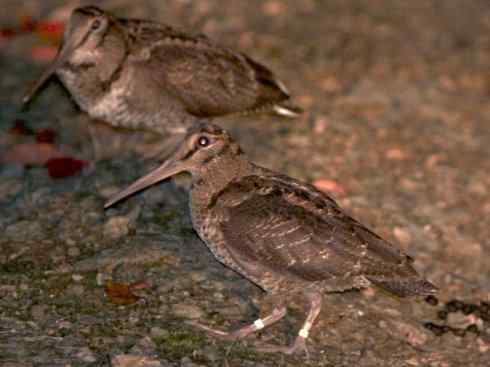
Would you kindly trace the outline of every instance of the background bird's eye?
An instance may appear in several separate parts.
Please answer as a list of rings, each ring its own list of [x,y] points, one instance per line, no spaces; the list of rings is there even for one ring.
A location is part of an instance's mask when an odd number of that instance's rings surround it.
[[[198,140],[198,145],[201,147],[205,147],[209,145],[210,141],[206,136],[201,136]]]
[[[96,30],[100,28],[102,24],[102,22],[98,19],[97,19],[92,22],[91,27],[92,30]]]

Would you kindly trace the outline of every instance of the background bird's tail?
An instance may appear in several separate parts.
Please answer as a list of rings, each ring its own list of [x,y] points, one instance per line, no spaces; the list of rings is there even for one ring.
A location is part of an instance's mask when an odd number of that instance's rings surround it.
[[[301,107],[294,106],[286,102],[282,102],[284,103],[278,103],[274,104],[273,109],[276,114],[283,116],[293,118],[297,117],[303,113],[303,109],[299,108]]]

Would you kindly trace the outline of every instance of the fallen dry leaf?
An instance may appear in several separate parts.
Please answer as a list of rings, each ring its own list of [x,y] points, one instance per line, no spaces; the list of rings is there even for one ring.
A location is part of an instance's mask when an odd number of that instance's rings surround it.
[[[119,283],[115,283],[111,281],[108,281],[105,287],[106,294],[111,302],[118,305],[127,305],[132,304],[138,301],[140,297],[137,296],[132,293],[132,286],[128,284]]]
[[[61,37],[64,31],[64,23],[60,21],[48,21],[44,22],[41,22],[37,23],[36,32],[41,35],[43,36],[56,37],[56,38]]]
[[[345,194],[346,192],[345,188],[343,186],[336,182],[332,180],[326,179],[319,179],[315,181],[314,180],[313,184],[316,188],[320,190],[328,193]]]
[[[49,176],[55,178],[60,178],[72,176],[78,174],[88,163],[85,161],[80,160],[69,157],[57,157],[48,160],[45,165],[48,171]]]
[[[47,62],[52,61],[55,57],[58,51],[58,48],[53,46],[47,46],[41,45],[43,46],[36,46],[32,47],[31,52],[31,58],[34,60],[43,62]]]
[[[386,157],[391,160],[403,160],[408,158],[408,154],[402,150],[398,148],[391,148],[386,151]]]
[[[54,145],[46,143],[24,143],[12,146],[0,159],[1,163],[18,163],[26,165],[42,165],[49,161],[50,159],[62,157],[64,154],[60,151]]]
[[[263,4],[262,9],[264,13],[270,16],[277,16],[287,11],[287,9],[286,5],[285,5],[279,1],[275,0],[269,0]]]

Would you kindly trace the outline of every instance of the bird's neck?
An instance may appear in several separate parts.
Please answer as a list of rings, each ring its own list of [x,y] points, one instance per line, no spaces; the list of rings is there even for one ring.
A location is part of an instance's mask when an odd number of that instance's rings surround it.
[[[124,64],[128,56],[128,52],[127,43],[124,35],[120,29],[115,26],[111,26],[100,45],[96,48],[91,48],[81,47],[75,50],[66,63],[57,70],[57,73],[65,87],[73,94],[76,100],[81,99],[90,103],[95,101],[99,96],[110,92],[113,83],[117,81],[123,71]]]
[[[228,184],[237,178],[253,174],[255,166],[242,155],[230,157],[222,157],[210,162],[200,170],[199,174],[194,176],[191,189],[191,196],[192,206],[196,208],[207,208],[217,193],[221,192]]]

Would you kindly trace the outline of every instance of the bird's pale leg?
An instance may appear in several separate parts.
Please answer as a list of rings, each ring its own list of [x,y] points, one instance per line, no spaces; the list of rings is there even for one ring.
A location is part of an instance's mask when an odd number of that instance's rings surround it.
[[[274,309],[271,314],[262,319],[258,319],[253,323],[234,331],[223,331],[211,328],[205,325],[192,321],[186,322],[191,325],[199,328],[205,331],[209,334],[215,337],[226,340],[237,340],[242,339],[253,333],[262,329],[280,320],[285,316],[287,311],[285,307],[280,307]]]
[[[303,351],[308,355],[308,351],[306,345],[306,340],[312,327],[314,322],[318,316],[321,310],[322,298],[321,294],[317,293],[312,293],[307,295],[310,301],[310,308],[306,319],[298,333],[298,335],[292,345],[288,346],[258,346],[257,350],[264,352],[279,352],[287,354],[292,354]]]
[[[90,164],[91,168],[90,173],[92,174],[95,170],[97,162],[101,159],[102,155],[102,150],[99,142],[97,138],[97,128],[90,122],[88,125],[88,130],[92,146],[93,157],[94,161]],[[100,192],[102,185],[98,176],[95,173],[95,182],[94,182],[96,190]]]

